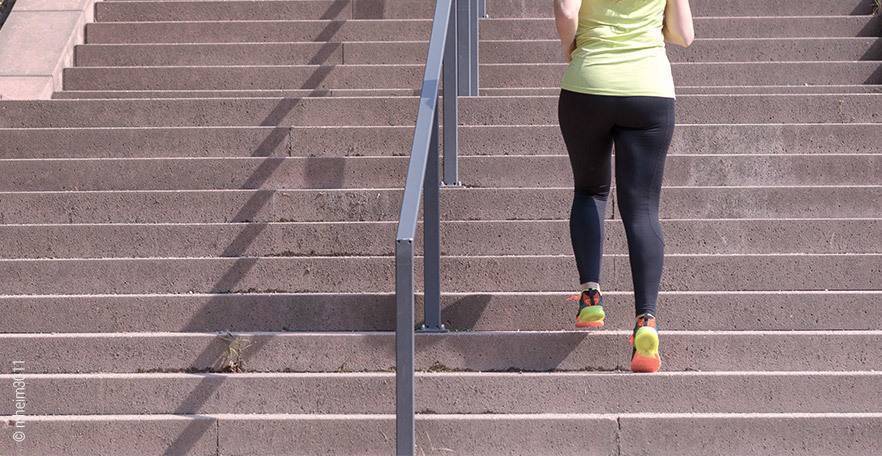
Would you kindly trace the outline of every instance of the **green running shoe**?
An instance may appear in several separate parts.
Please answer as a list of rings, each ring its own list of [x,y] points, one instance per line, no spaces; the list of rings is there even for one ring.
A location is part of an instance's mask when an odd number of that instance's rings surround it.
[[[603,307],[603,298],[600,290],[592,288],[582,292],[581,295],[573,295],[570,300],[579,300],[579,309],[577,313],[575,326],[578,328],[599,328],[604,326],[605,313]]]

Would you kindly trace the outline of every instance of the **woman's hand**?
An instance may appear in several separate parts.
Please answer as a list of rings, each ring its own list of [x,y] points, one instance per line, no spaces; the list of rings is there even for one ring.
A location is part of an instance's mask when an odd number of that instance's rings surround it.
[[[576,49],[575,41],[579,17],[579,11],[583,0],[553,0],[556,26],[560,39],[562,50],[564,54],[566,62],[571,62],[571,53]]]

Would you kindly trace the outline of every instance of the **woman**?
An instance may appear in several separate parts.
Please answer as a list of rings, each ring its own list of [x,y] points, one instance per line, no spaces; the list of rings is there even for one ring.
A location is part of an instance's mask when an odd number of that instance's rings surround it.
[[[632,347],[631,369],[635,372],[657,372],[661,365],[656,319],[656,305],[663,264],[664,242],[658,215],[660,193],[665,161],[675,123],[675,90],[664,41],[685,47],[691,45],[694,33],[688,0],[554,0],[555,21],[568,67],[562,79],[558,110],[560,129],[569,155],[575,186],[570,221],[570,230],[581,286],[576,326],[582,328],[602,327],[605,316],[599,282],[603,242],[603,226],[611,179],[610,160],[613,143],[616,151],[615,168],[617,200],[627,239],[635,298],[636,322],[630,340]]]

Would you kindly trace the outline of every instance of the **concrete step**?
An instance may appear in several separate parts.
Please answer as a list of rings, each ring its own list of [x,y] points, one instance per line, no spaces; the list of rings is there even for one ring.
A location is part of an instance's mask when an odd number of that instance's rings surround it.
[[[317,88],[315,89],[266,89],[222,90],[66,90],[53,92],[51,99],[64,99],[149,98],[246,98],[289,97],[295,98],[312,97],[386,97],[419,96],[420,88],[383,88],[355,89]],[[813,86],[812,92],[836,93],[845,92],[874,93],[876,88],[882,85],[848,85],[844,86]],[[530,94],[551,94],[547,89],[534,89],[529,91]],[[828,89],[821,89],[821,87],[847,87],[854,88],[850,90]],[[810,92],[798,86],[790,86],[797,88],[793,92],[799,93]]]
[[[706,454],[707,449],[724,446],[734,454],[798,454],[810,456],[848,455],[873,456],[882,450],[877,434],[882,424],[882,414],[848,413],[797,414],[775,413],[751,414],[627,414],[607,415],[542,413],[511,415],[485,414],[463,415],[418,414],[416,421],[416,454],[441,455],[453,452],[465,454],[494,454],[504,447],[509,455],[549,454],[590,456],[607,455],[678,454],[686,456]],[[29,416],[29,425],[46,433],[47,439],[28,439],[21,444],[5,438],[0,445],[2,451],[25,450],[27,454],[90,455],[100,456],[122,454],[135,450],[143,454],[184,454],[198,456],[271,454],[278,455],[322,454],[329,455],[387,455],[394,451],[395,415],[312,415],[308,414],[260,415],[176,415],[145,416],[134,415],[98,416]],[[5,422],[14,422],[14,417],[0,417]]]
[[[385,19],[432,18],[434,3],[420,0],[407,0],[385,1],[380,0],[264,1],[201,0],[193,1],[181,1],[154,0],[150,1],[105,1],[96,4],[95,19],[100,22],[133,21],[168,21],[318,19]],[[856,15],[872,13],[872,2],[854,0],[831,2],[822,0],[800,1],[790,1],[771,3],[755,0],[739,2],[738,6],[712,0],[693,0],[690,8],[694,16],[743,16],[790,15],[796,12],[806,15]],[[523,0],[487,0],[487,12],[490,17],[552,17],[550,7]]]
[[[434,10],[434,3],[416,0],[388,2],[384,0],[317,0],[271,1],[195,0],[197,1],[159,0],[130,2],[124,1],[105,1],[95,5],[95,20],[101,22],[130,21],[156,21],[255,20],[292,19],[373,19],[396,18],[431,18]]]
[[[0,128],[0,159],[40,158],[117,158],[302,156],[319,157],[404,155],[411,147],[413,127],[289,127],[253,126],[249,127],[207,127],[151,128],[131,127],[109,128]],[[744,154],[882,154],[878,146],[882,141],[882,130],[874,123],[824,124],[797,123],[781,124],[679,124],[675,127],[669,156],[713,153]],[[551,125],[485,126],[460,126],[459,152],[461,156],[518,154],[565,155],[566,151],[559,128],[555,122]],[[74,142],[78,147],[69,147]]]
[[[767,123],[790,122],[846,122],[850,121],[873,122],[882,121],[882,95],[872,94],[843,94],[836,95],[684,95],[677,98],[676,121],[684,123]],[[498,125],[553,124],[557,121],[558,96],[510,97],[484,97],[461,100],[460,123],[467,125]]]
[[[391,371],[394,365],[394,332],[322,333],[133,333],[111,334],[0,334],[0,352],[5,358],[21,361],[27,373],[128,373],[214,371],[275,372],[336,372]],[[661,353],[665,371],[832,371],[879,370],[878,346],[882,343],[882,331],[808,331],[796,330],[761,332],[731,331],[661,331]],[[416,335],[415,367],[420,370],[445,371],[572,371],[627,371],[632,350],[627,341],[632,329],[594,331],[554,331],[456,332]]]
[[[424,64],[427,50],[427,42],[367,42],[316,43],[312,42],[270,43],[166,44],[89,44],[75,46],[75,67],[99,66],[150,66],[255,65]],[[847,38],[706,39],[698,37],[688,49],[672,45],[667,47],[668,58],[672,63],[685,62],[812,61],[839,61],[882,60],[882,48],[875,46],[876,39],[868,37]],[[558,40],[485,40],[480,45],[481,63],[559,63],[561,59]]]
[[[844,37],[878,37],[882,32],[882,17],[875,15],[853,16],[797,16],[709,17],[697,17],[693,19],[695,36],[703,38],[784,38],[804,37],[809,38]],[[558,39],[554,19],[550,18],[517,18],[480,21],[480,36],[482,40],[507,40]]]
[[[389,21],[371,20],[303,20],[235,21],[103,22],[87,23],[85,29],[85,44],[158,43],[224,43],[297,42],[309,41],[335,43],[349,41],[411,41],[428,40],[431,27],[431,19]],[[860,21],[854,21],[850,24],[841,24],[839,29],[853,31]],[[535,24],[531,30],[534,34],[539,31]],[[333,46],[328,46],[324,52],[331,52]],[[860,19],[856,16],[848,19]]]
[[[847,15],[870,14],[874,11],[872,2],[857,0],[843,0],[833,1],[811,0],[807,1],[789,0],[778,2],[768,2],[761,0],[743,0],[736,3],[713,0],[692,0],[689,5],[693,16],[769,16],[780,15],[784,16],[797,14],[809,16],[824,15]],[[528,0],[487,0],[487,12],[492,18],[509,17],[553,17],[552,9],[544,5]],[[401,2],[390,2],[394,4]]]
[[[227,190],[193,191],[31,192],[0,193],[0,224],[75,223],[207,223],[226,222],[395,221],[399,219],[401,189],[375,189],[371,190]],[[882,186],[800,186],[792,187],[663,187],[660,214],[662,218],[708,219],[717,218],[877,218],[882,210]],[[561,220],[568,216],[572,200],[572,187],[532,189],[527,188],[489,189],[447,188],[442,195],[441,214],[444,221],[471,220]],[[618,218],[614,193],[609,202],[611,216]]]
[[[223,258],[60,259],[0,260],[0,272],[8,281],[0,285],[0,295],[81,294],[214,293],[390,292],[394,290],[394,261],[391,256],[377,257],[247,257]],[[661,289],[677,291],[762,290],[882,290],[882,254],[724,254],[718,255],[666,254]],[[446,292],[505,291],[558,291],[572,289],[578,285],[572,253],[566,255],[444,256],[441,261],[441,286]],[[601,275],[607,289],[631,291],[632,283],[628,256],[623,254],[606,254]],[[416,287],[422,287],[421,258],[415,260]]]
[[[882,398],[875,394],[882,379],[882,372],[851,372],[671,372],[648,376],[619,373],[576,372],[558,373],[419,373],[415,379],[415,400],[420,413],[449,414],[502,414],[581,413],[586,405],[572,396],[579,393],[592,397],[592,412],[601,414],[642,413],[881,413]],[[35,415],[211,414],[216,413],[261,414],[395,414],[395,373],[356,373],[182,374],[103,374],[32,374],[26,378],[28,396],[43,398],[29,403],[29,413]],[[0,416],[14,416],[16,409],[14,401],[0,407]],[[0,380],[11,384],[15,375],[1,374]],[[666,400],[640,401],[636,397],[662,397]],[[340,391],[346,391],[347,400],[341,400]],[[730,394],[734,390],[750,394]]]
[[[767,93],[771,94],[810,93],[882,93],[882,84],[867,84],[865,85],[825,85],[781,86],[770,85],[768,86],[683,86],[678,89],[680,94],[734,94],[738,93],[749,94],[760,94]]]
[[[753,95],[767,94],[772,95],[817,94],[841,94],[882,93],[882,84],[854,84],[850,85],[823,84],[819,85],[754,85],[676,86],[677,95],[734,95],[738,94]],[[137,98],[141,97],[156,98],[181,97],[185,95],[186,91],[73,91],[72,93],[54,97],[59,98]],[[516,96],[559,95],[560,87],[512,88],[504,88],[498,87],[481,89],[480,95],[493,96]],[[238,91],[203,91],[195,93],[191,91],[189,95],[202,94],[209,96],[221,96],[225,97],[253,95],[258,92]],[[310,93],[304,89],[303,91],[260,91],[268,96],[286,94],[290,92],[291,96]],[[56,92],[55,94],[63,94],[66,92]]]
[[[419,96],[419,89],[400,88],[398,89],[265,89],[243,90],[71,90],[58,91],[52,94],[52,99],[177,98],[232,98],[255,97],[376,97]],[[833,94],[882,93],[882,84],[842,85],[779,85],[707,86],[677,86],[677,95],[703,94],[722,95],[747,94],[751,95],[762,94],[784,95],[799,94]],[[557,95],[561,92],[559,87],[502,88],[501,87],[480,89],[480,96],[516,96]]]
[[[408,20],[382,21],[375,20],[245,21],[145,22],[87,23],[85,30],[87,44],[140,43],[218,43],[315,41],[321,42],[372,41],[411,41],[428,40],[431,19]],[[695,35],[704,38],[845,37],[879,37],[881,32],[882,17],[867,15],[852,16],[825,16],[734,17],[694,18]],[[552,18],[534,19],[504,19],[481,21],[481,40],[508,40],[557,39],[556,30]]]
[[[273,157],[275,158],[76,159],[0,160],[6,178],[0,182],[0,191],[126,190],[294,189],[386,188],[403,186],[409,159],[405,157]],[[733,154],[729,155],[669,155],[665,164],[664,186],[742,186],[823,185],[882,185],[882,154],[846,155],[842,154],[770,155]],[[573,180],[569,159],[565,156],[502,155],[498,156],[467,156],[460,159],[460,182],[471,187],[571,187]]]
[[[5,317],[0,320],[0,333],[58,333],[272,331],[393,331],[395,323],[394,295],[389,293],[335,293],[324,294],[168,294],[60,296],[0,296],[0,309]],[[661,290],[657,307],[665,329],[719,331],[792,331],[796,320],[800,330],[876,330],[882,314],[881,291],[740,291],[676,292]],[[577,305],[566,298],[574,292],[528,293],[446,293],[442,297],[442,318],[448,330],[493,331],[520,329],[555,331],[571,328]],[[606,328],[630,328],[633,324],[633,293],[607,290],[604,281],[604,299],[607,310]],[[422,321],[422,294],[416,294],[415,325]],[[746,314],[746,309],[761,309],[762,316]]]
[[[11,100],[0,103],[0,128],[43,127],[81,127],[138,126],[142,127],[209,126],[329,126],[342,124],[349,126],[394,126],[413,125],[418,104],[416,97],[369,97],[353,98],[320,97],[316,98],[286,98],[111,100]],[[845,94],[829,95],[815,94],[811,95],[682,95],[677,98],[676,123],[786,123],[791,122],[826,123],[882,123],[882,94]],[[482,96],[461,98],[459,122],[463,125],[556,125],[558,96],[502,97]]]
[[[391,238],[398,222],[366,222],[340,223],[306,222],[302,223],[207,224],[106,224],[84,225],[0,225],[0,258],[16,259],[33,258],[104,258],[278,256],[375,256],[392,255],[394,248]],[[675,254],[853,253],[882,253],[882,218],[867,219],[776,219],[662,220],[666,251]],[[568,219],[552,221],[498,221],[442,222],[442,255],[531,255],[572,253]],[[621,220],[606,220],[604,248],[608,253],[628,253]],[[422,252],[420,235],[415,242],[417,254]]]
[[[76,67],[63,69],[64,88],[71,90],[199,90],[286,89],[339,89],[418,88],[423,78],[424,65],[408,65],[356,65],[234,66],[116,67]],[[874,84],[882,84],[882,75],[878,61],[855,61],[851,62],[779,62],[671,63],[674,80],[680,84],[709,86],[724,85]],[[481,64],[480,70],[481,87],[527,88],[557,86],[567,64]]]

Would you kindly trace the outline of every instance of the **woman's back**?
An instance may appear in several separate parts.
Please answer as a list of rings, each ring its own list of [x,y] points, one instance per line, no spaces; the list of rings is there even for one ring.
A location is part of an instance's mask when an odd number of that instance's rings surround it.
[[[576,48],[572,55],[572,60],[561,82],[561,87],[572,91],[605,95],[636,96],[659,96],[675,98],[673,79],[666,51],[662,29],[666,0],[583,0],[579,13],[579,22],[576,38]]]

